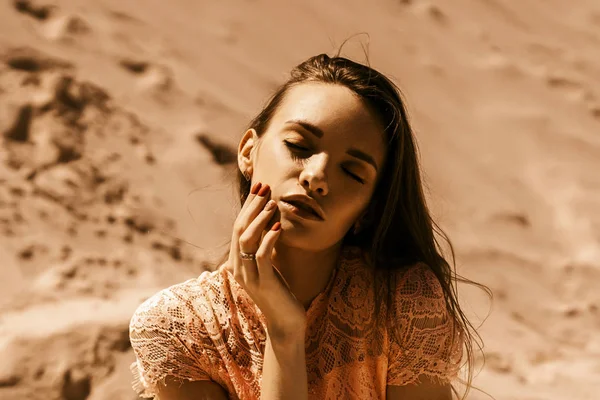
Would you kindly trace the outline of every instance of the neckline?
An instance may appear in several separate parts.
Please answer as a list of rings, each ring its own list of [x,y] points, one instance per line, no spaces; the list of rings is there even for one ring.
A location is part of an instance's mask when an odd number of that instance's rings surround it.
[[[323,297],[327,295],[330,291],[335,281],[339,271],[342,261],[344,254],[343,248],[337,259],[337,261],[331,273],[328,281],[324,289],[315,296],[305,311],[306,315],[312,314],[318,303],[321,302]]]
[[[342,247],[336,263],[331,273],[328,281],[324,289],[315,296],[305,311],[307,317],[313,314],[316,307],[331,290],[335,281],[346,254],[347,248]],[[262,313],[258,307],[254,303],[249,295],[237,281],[231,272],[223,264],[219,268],[230,283],[230,285],[234,285],[239,293],[240,293],[254,304],[257,313],[262,316]]]

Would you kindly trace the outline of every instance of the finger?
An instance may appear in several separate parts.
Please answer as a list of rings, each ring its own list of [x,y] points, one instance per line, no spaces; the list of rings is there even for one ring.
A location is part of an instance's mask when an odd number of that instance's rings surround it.
[[[240,213],[240,217],[245,225],[244,226],[249,226],[252,222],[259,214],[261,212],[271,196],[271,191],[269,185],[265,184],[260,187],[260,189],[254,197],[249,203],[247,207]]]
[[[246,233],[248,229],[263,210],[270,197],[270,187],[264,184],[256,196],[248,206],[247,209],[240,213],[236,221],[237,231],[239,233],[238,240],[240,240],[240,249],[245,252],[254,252],[258,249],[259,241],[251,239],[255,236],[253,232]]]
[[[234,275],[238,281],[245,283],[255,282],[258,278],[258,273],[255,260],[241,260],[239,253],[240,251],[248,253],[256,253],[260,243],[260,238],[256,240],[254,232],[248,228],[264,207],[267,200],[270,195],[270,189],[269,185],[262,185],[260,189],[244,211],[241,211],[236,222],[236,227],[238,247],[237,253],[234,259]]]
[[[247,228],[261,211],[270,197],[270,189],[269,185],[262,185],[257,194],[245,206],[240,212],[236,220],[235,227],[236,232],[241,236],[241,235]],[[252,249],[242,248],[243,251],[256,251],[256,247]]]
[[[253,201],[257,194],[260,190],[262,186],[261,182],[256,182],[252,187],[249,193],[244,202],[240,211],[241,212],[242,212],[249,207],[247,206]]]
[[[244,219],[246,213],[245,211],[254,200],[261,188],[262,184],[257,181],[252,187],[237,217],[233,227],[233,233],[230,248],[230,253],[234,254],[233,261],[233,265],[231,265],[231,272],[237,277],[239,276],[241,268],[241,264],[239,256],[240,249],[239,244],[239,238],[246,228],[248,224]]]
[[[240,237],[239,239],[241,251],[249,251],[253,249],[254,252],[258,250],[260,243],[262,239],[262,235],[277,208],[276,202],[273,200],[269,200],[264,205],[257,215],[251,222]]]
[[[252,222],[242,235],[239,240],[240,249],[243,251],[252,252],[244,249],[256,249],[257,256],[261,246],[261,239],[264,244],[264,239],[262,234],[267,224],[272,217],[277,207],[275,201],[270,200],[256,218]],[[257,261],[253,260],[247,260],[241,259],[241,263],[243,267],[241,274],[246,282],[255,282],[258,278]]]
[[[230,247],[230,253],[238,254],[240,250],[239,247],[239,238],[245,230],[248,225],[247,219],[245,217],[246,211],[249,206],[253,201],[262,186],[260,182],[256,182],[252,187],[249,194],[244,202],[240,211],[237,216],[233,226],[233,232],[232,239]],[[235,270],[237,263],[231,267]]]
[[[260,279],[277,279],[278,272],[276,272],[272,262],[272,255],[274,247],[282,231],[280,222],[276,222],[271,229],[265,235],[259,249],[257,250],[256,257],[257,268]],[[284,280],[285,285],[289,287]]]

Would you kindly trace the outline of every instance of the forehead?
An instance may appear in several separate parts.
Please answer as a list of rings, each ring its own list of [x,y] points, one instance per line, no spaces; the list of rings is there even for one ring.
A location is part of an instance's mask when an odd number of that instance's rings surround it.
[[[343,143],[357,147],[368,152],[380,162],[385,150],[383,132],[383,127],[376,116],[356,94],[349,89],[341,85],[320,83],[305,83],[293,87],[288,91],[273,118],[273,126],[280,126],[291,120],[302,120],[317,126],[325,133],[321,141],[333,140],[339,144]]]

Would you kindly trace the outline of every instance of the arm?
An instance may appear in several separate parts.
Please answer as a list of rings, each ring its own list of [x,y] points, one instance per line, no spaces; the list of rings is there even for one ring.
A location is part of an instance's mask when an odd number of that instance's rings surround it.
[[[452,398],[451,388],[449,384],[442,385],[426,377],[420,377],[420,384],[412,384],[401,386],[388,385],[387,387],[386,400],[451,400]]]
[[[191,328],[202,323],[197,317],[180,299],[190,296],[190,288],[184,283],[161,291],[148,299],[137,308],[130,321],[129,334],[131,344],[136,360],[130,366],[133,377],[132,387],[140,398],[152,398],[172,400],[226,400],[227,396],[222,388],[210,378],[211,364],[203,353],[194,350],[192,346],[186,346],[190,338],[203,342],[202,349],[207,349],[207,339]],[[173,322],[174,316],[173,310],[190,312],[184,316],[188,324],[177,324]]]
[[[226,391],[219,385],[215,382],[206,380],[198,381],[187,381],[183,382],[167,377],[164,387],[161,385],[155,400],[229,400]]]
[[[268,334],[263,365],[263,373],[261,389],[261,399],[266,400],[284,399],[297,400],[308,399],[308,391],[304,342],[304,336],[298,335],[298,339],[280,340],[273,341]],[[159,385],[158,394],[155,400],[229,400],[226,391],[215,382],[207,380],[195,381],[180,381],[168,376],[165,381],[165,385]]]
[[[271,338],[271,335],[267,335],[267,340],[264,357],[261,390],[261,399],[264,400],[288,399],[293,400],[301,400],[308,399],[308,390],[306,366],[305,354],[304,331],[302,329],[295,338],[285,340],[283,339]]]
[[[273,263],[273,257],[275,253],[275,246],[282,231],[280,221],[275,222],[271,229],[267,230],[278,204],[273,201],[268,201],[270,194],[270,187],[257,182],[253,187],[242,208],[235,223],[232,237],[230,256],[226,266],[263,314],[267,324],[267,340],[263,362],[261,385],[261,400],[292,399],[308,399],[308,391],[304,341],[306,328],[306,312],[303,304],[296,298],[289,285]],[[254,257],[241,257],[242,253],[252,253]]]
[[[387,398],[391,400],[397,399],[418,400],[422,399],[443,400],[451,400],[453,390],[450,384],[458,375],[461,366],[464,338],[462,328],[448,311],[443,290],[438,280],[431,270],[422,263],[400,274],[396,287],[391,317],[395,327],[389,331],[389,340],[390,346],[388,354],[389,363],[387,374]]]

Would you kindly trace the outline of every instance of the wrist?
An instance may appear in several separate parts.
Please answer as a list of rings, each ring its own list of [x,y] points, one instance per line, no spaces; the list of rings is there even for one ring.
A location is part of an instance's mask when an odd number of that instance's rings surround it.
[[[267,341],[265,349],[261,390],[261,399],[269,399],[304,400],[308,399],[308,384],[304,338],[302,335],[288,336],[283,340],[280,338],[273,340],[267,331]]]
[[[279,326],[276,324],[267,324],[266,331],[267,329],[267,338],[275,348],[275,346],[283,346],[287,348],[298,346],[304,348],[306,327],[305,324],[298,324],[292,327],[287,327]]]

